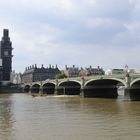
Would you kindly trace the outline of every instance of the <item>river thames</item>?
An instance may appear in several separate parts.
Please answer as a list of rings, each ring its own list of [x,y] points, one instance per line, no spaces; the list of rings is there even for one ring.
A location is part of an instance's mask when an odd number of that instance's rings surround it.
[[[77,96],[57,96],[33,97],[28,94],[0,94],[0,140],[95,140],[140,140],[140,102],[133,102],[124,100],[122,95],[117,98],[119,99],[110,99],[88,98],[81,98]]]

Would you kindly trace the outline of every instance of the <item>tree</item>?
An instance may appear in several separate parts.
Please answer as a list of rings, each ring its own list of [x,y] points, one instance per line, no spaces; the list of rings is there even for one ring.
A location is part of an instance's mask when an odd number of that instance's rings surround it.
[[[67,78],[67,77],[64,72],[60,72],[62,73],[56,75],[55,78],[58,79],[62,79]]]

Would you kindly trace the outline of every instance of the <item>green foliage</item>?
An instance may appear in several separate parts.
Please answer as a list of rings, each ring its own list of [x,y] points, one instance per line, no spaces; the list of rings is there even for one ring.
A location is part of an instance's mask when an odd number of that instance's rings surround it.
[[[67,78],[67,76],[63,73],[56,75],[57,76],[54,78],[59,79]]]

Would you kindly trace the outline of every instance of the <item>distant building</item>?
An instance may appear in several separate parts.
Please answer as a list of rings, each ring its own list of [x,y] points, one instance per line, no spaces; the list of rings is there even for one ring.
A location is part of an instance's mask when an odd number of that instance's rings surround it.
[[[12,71],[11,74],[11,83],[16,84],[21,84],[21,73],[17,73],[14,71]]]
[[[99,75],[104,75],[104,73],[105,73],[103,69],[98,66],[97,68],[93,68],[92,66],[88,66],[90,67],[83,69],[82,67],[79,74],[81,76],[86,76]]]
[[[74,64],[72,67],[67,67],[67,66],[66,64],[64,72],[67,77],[76,77],[80,76],[80,77],[84,76],[99,75],[104,75],[104,73],[105,73],[103,69],[98,66],[97,68],[92,68],[94,67],[90,66],[89,67],[84,69],[84,68],[81,67],[80,70],[77,66],[76,68]]]
[[[133,73],[140,75],[140,70],[136,69],[137,70],[133,70]]]
[[[10,76],[12,69],[12,51],[13,47],[12,49],[12,44],[9,37],[9,31],[8,29],[4,29],[3,32],[3,36],[1,41],[0,42],[0,81],[10,81]]]
[[[103,69],[98,66],[97,68],[93,68],[92,66],[88,66],[90,67],[86,68],[86,73],[87,71],[86,75],[88,76],[95,75],[104,75],[104,73],[105,73]]]
[[[87,76],[87,70],[86,70],[81,67],[79,74],[80,78],[81,77]]]
[[[43,64],[41,68],[39,68],[35,65],[33,65],[31,66],[26,68],[25,72],[23,73],[21,77],[22,77],[22,83],[30,82],[43,81],[47,79],[54,79],[56,75],[61,73],[57,66],[57,64],[55,68],[53,68],[55,67],[50,65],[49,68],[44,68]]]
[[[67,67],[67,64],[65,67],[64,74],[68,77],[78,77],[79,75],[80,70],[79,69],[77,66],[76,68],[74,64],[72,67]]]
[[[109,69],[104,73],[107,75],[111,75],[122,74],[126,74],[126,70],[124,69]]]

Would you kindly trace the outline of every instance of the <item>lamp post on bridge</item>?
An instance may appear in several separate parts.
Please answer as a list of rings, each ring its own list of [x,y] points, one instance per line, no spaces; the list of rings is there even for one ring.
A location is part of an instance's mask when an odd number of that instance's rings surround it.
[[[126,75],[125,76],[126,88],[130,88],[131,79],[130,74],[130,70],[128,69],[128,65],[125,66]]]

